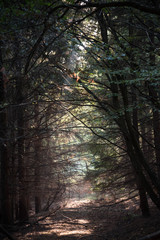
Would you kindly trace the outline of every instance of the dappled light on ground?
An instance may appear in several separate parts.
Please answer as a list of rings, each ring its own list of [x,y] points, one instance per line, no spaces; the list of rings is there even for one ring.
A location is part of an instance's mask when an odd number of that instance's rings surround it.
[[[91,229],[85,229],[89,223],[89,221],[85,219],[75,219],[75,220],[68,218],[67,220],[67,217],[63,215],[64,219],[59,221],[55,224],[54,225],[54,234],[55,232],[57,236],[61,236],[74,235],[88,235],[92,233]]]
[[[80,199],[74,198],[69,201],[68,202],[66,206],[67,208],[71,208],[83,206],[84,204],[88,204],[92,202],[90,201],[92,200],[88,199],[83,198],[85,199]]]
[[[21,231],[21,237],[18,233],[19,237],[18,240],[107,240],[134,240],[153,232],[159,230],[160,214],[153,207],[151,210],[152,218],[143,218],[140,211],[138,207],[138,199],[134,201],[130,200],[117,204],[113,203],[113,204],[98,200],[81,200],[73,199],[68,202],[64,208],[60,210],[54,215],[52,215],[37,224],[32,226],[25,231]]]

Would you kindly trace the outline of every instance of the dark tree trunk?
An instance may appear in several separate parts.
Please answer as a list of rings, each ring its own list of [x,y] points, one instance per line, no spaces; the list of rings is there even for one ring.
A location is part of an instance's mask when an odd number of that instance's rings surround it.
[[[20,76],[18,77],[17,78],[16,86],[17,88],[17,93],[16,91],[17,97],[17,102],[18,106],[17,111],[17,118],[18,138],[17,142],[18,146],[18,170],[19,190],[19,220],[23,222],[23,221],[28,219],[28,210],[27,189],[25,169],[24,154],[24,142],[25,144],[24,135],[24,110],[22,105],[21,105],[23,101],[23,96],[22,92],[23,90],[22,86],[23,80]]]
[[[38,100],[38,96],[35,96],[35,100],[37,100],[37,102],[35,106],[35,125],[37,130],[35,138],[35,157],[34,155],[35,167],[34,171],[35,177],[35,213],[39,213],[41,210],[41,194],[40,177],[40,164],[41,158],[40,154],[41,150],[41,140],[39,135],[40,133],[39,129],[41,125],[40,123],[39,116],[39,109]]]
[[[149,206],[148,204],[148,200],[147,198],[145,186],[144,187],[143,183],[137,173],[135,173],[137,186],[139,192],[140,204],[140,208],[142,212],[142,216],[146,217],[150,216]],[[138,144],[139,142],[138,125],[138,111],[136,107],[137,103],[137,100],[136,91],[133,86],[132,91],[132,96],[133,112],[133,126],[135,130],[135,135],[137,139]]]
[[[38,143],[34,143],[36,144],[35,149],[35,159],[33,159],[37,162],[35,162],[35,166],[36,164],[34,172],[35,176],[35,213],[39,213],[41,210],[41,194],[40,187],[41,189],[40,182],[40,163],[39,165],[40,158],[39,153],[40,149],[39,146],[40,148],[39,142]],[[37,141],[40,141],[39,138]]]
[[[2,224],[9,224],[13,222],[12,216],[10,199],[9,188],[9,160],[7,142],[6,140],[7,136],[7,118],[6,109],[2,106],[5,102],[5,90],[4,86],[5,86],[3,73],[2,70],[3,65],[2,56],[2,43],[0,43],[0,166],[1,170],[0,174],[1,184],[0,188],[1,190],[0,199],[1,197],[0,205],[1,203],[0,210],[0,215],[1,213],[0,219]]]
[[[160,181],[160,115],[158,111],[154,111],[153,114],[153,123],[154,135],[154,139],[155,151],[156,157],[157,171],[158,177]]]
[[[147,217],[151,216],[150,215],[149,207],[148,202],[147,196],[146,193],[145,186],[144,186],[142,181],[141,180],[138,175],[136,176],[138,191],[139,191],[140,203],[140,208],[142,212],[142,216]]]
[[[156,108],[152,110],[153,112],[153,124],[154,138],[154,142],[156,159],[157,169],[157,174],[160,181],[160,115],[159,110],[157,110]],[[152,82],[148,84],[149,94],[151,101],[156,104],[157,103],[158,103],[160,99],[159,96],[159,92],[157,92],[157,87],[159,90],[159,85],[157,85],[157,82],[155,82],[156,86],[155,88],[154,84],[154,80],[152,80]],[[156,60],[154,52],[155,48],[154,44],[155,40],[155,37],[153,32],[149,32],[148,34],[150,39],[150,64],[151,66],[155,66],[156,64]],[[150,22],[148,23],[150,27],[153,27],[153,25],[152,21],[148,21]],[[159,4],[156,1],[155,3],[157,6],[157,8]]]

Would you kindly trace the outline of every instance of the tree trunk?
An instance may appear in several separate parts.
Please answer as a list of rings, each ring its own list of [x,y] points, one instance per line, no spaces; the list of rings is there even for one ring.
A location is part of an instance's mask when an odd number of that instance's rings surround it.
[[[35,178],[35,213],[39,213],[41,210],[41,198],[40,183],[40,169],[38,168],[40,168],[39,164],[40,165],[39,163],[40,159],[39,153],[40,149],[39,146],[40,148],[39,142],[36,142],[35,145],[35,168],[34,172]],[[39,139],[36,141],[40,141]]]
[[[146,217],[150,216],[149,205],[148,206],[148,201],[145,188],[144,187],[143,182],[142,182],[140,177],[135,172],[137,187],[139,192],[140,204],[140,208],[142,212],[142,216]],[[138,111],[136,107],[137,103],[137,100],[136,91],[133,86],[132,89],[132,97],[133,111],[132,116],[133,114],[133,126],[135,130],[135,135],[137,139],[138,144],[139,142],[138,125]]]
[[[0,205],[1,210],[0,208],[1,213],[0,220],[2,224],[9,224],[13,222],[12,216],[10,199],[9,188],[9,160],[7,142],[6,140],[7,136],[7,116],[5,107],[3,107],[3,103],[4,104],[6,99],[5,98],[4,78],[2,70],[3,65],[2,56],[2,43],[0,43],[0,165],[1,171],[0,175],[1,181],[1,185],[0,190],[1,188]]]
[[[28,219],[28,210],[27,189],[25,171],[24,152],[24,142],[25,144],[24,135],[24,113],[23,106],[21,105],[23,101],[22,86],[22,78],[19,76],[18,75],[16,84],[17,90],[17,102],[18,106],[17,111],[17,118],[18,138],[17,142],[18,146],[18,170],[19,190],[19,220],[23,222],[23,221]]]
[[[152,110],[153,112],[153,123],[154,139],[155,153],[156,157],[157,171],[158,179],[160,180],[160,144],[160,115],[159,110],[153,108]],[[152,80],[152,82],[148,84],[149,94],[151,101],[153,101],[156,105],[156,102],[159,102],[160,98],[159,99],[159,94],[157,91],[157,87],[159,90],[159,85],[157,85],[157,82],[155,82],[156,86],[155,88],[154,84],[154,80]],[[155,66],[156,64],[156,60],[154,52],[155,48],[154,44],[155,40],[155,37],[153,32],[149,32],[150,44],[150,64],[151,66]],[[152,27],[153,25],[152,21],[149,21],[149,26]],[[155,3],[157,6],[158,7],[159,3]]]
[[[34,174],[35,176],[35,213],[39,213],[41,210],[41,199],[40,182],[40,162],[41,158],[40,154],[41,148],[41,140],[39,134],[39,127],[41,126],[40,121],[38,115],[39,117],[39,109],[38,100],[38,96],[35,96],[35,98],[37,101],[36,105],[35,106],[35,120],[36,132],[34,148],[35,154],[34,158],[35,164]]]

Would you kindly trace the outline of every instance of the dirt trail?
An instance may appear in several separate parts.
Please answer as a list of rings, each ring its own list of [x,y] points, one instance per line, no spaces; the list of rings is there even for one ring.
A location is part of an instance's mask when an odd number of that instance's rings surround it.
[[[135,240],[147,234],[155,231],[160,229],[159,223],[160,221],[160,215],[157,211],[153,210],[151,218],[145,218],[141,217],[141,213],[137,208],[137,204],[131,201],[124,204],[120,204],[112,206],[108,206],[106,202],[102,202],[85,200],[71,200],[62,210],[58,211],[55,216],[51,216],[26,231],[21,232],[18,239],[21,240]]]

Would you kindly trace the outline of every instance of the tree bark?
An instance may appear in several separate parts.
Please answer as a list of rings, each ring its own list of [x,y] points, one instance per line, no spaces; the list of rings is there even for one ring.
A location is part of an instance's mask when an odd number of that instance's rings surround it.
[[[18,170],[19,190],[19,220],[22,222],[28,219],[28,210],[27,189],[25,171],[24,152],[24,142],[25,144],[24,135],[24,121],[25,121],[24,117],[24,113],[23,106],[21,105],[23,101],[23,93],[22,95],[23,88],[22,86],[23,80],[19,75],[16,80],[16,84],[17,92],[16,91],[17,97],[17,102],[18,106],[17,111],[17,123],[18,133],[17,131],[18,137],[17,141],[18,149]]]
[[[135,173],[136,178],[137,186],[139,192],[140,204],[140,208],[142,212],[142,216],[146,217],[150,216],[149,206],[147,197],[145,188],[144,187],[143,182],[142,182],[140,177],[136,174]],[[136,107],[133,110],[133,126],[136,132],[135,134],[137,138],[137,142],[139,143],[138,125],[138,111]],[[134,88],[132,88],[132,100],[133,106],[136,106],[137,102],[136,92]]]
[[[41,155],[40,157],[41,145],[41,140],[39,136],[39,130],[40,124],[38,116],[39,114],[38,97],[36,96],[35,98],[37,101],[35,108],[35,120],[36,132],[34,148],[35,154],[34,158],[35,164],[34,174],[35,176],[35,213],[39,213],[41,210],[41,199],[40,182],[40,163]]]
[[[156,157],[157,171],[158,179],[160,180],[160,142],[160,115],[159,110],[153,108],[152,110],[153,114],[153,123],[154,139],[155,153]],[[154,67],[156,66],[156,60],[154,52],[155,48],[154,46],[155,38],[153,31],[148,33],[150,40],[150,56],[149,54],[150,60],[150,65]],[[160,98],[159,99],[159,94],[157,91],[157,87],[159,90],[159,85],[157,85],[158,83],[155,82],[156,83],[156,87],[154,86],[154,80],[152,80],[148,85],[149,95],[153,102],[159,102]],[[151,20],[148,23],[149,27],[153,27],[154,26]],[[159,4],[155,1],[155,5],[157,8]]]
[[[10,201],[9,184],[9,160],[7,142],[6,137],[7,139],[7,115],[5,107],[2,106],[5,102],[5,87],[4,78],[2,70],[3,65],[2,50],[2,42],[0,42],[0,165],[1,171],[0,175],[1,181],[1,194],[0,199],[1,197],[0,206],[1,215],[0,218],[2,224],[8,224],[12,223],[13,219],[12,220],[11,205]]]

